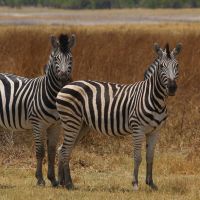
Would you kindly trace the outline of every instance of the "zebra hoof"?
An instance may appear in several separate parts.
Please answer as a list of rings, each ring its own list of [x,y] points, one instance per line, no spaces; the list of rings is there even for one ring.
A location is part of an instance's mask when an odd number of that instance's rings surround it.
[[[61,177],[58,181],[58,184],[62,186],[63,188],[65,185],[65,181],[63,176],[62,179]]]
[[[151,185],[149,185],[152,190],[157,191],[158,189],[157,184],[156,186],[153,182]]]
[[[152,182],[146,184],[152,189],[152,190],[157,191],[158,189],[157,185]]]
[[[75,189],[73,183],[71,183],[66,185],[65,186],[67,190],[74,190]]]
[[[138,191],[139,189],[138,185],[134,184],[136,185],[133,185],[133,189],[134,191]]]
[[[138,191],[139,189],[138,184],[133,182],[132,185],[133,185],[133,189],[134,191]]]
[[[55,180],[56,181],[52,181],[51,183],[52,187],[58,187],[59,183],[59,182]]]
[[[37,186],[45,186],[45,181],[42,179],[37,181]]]

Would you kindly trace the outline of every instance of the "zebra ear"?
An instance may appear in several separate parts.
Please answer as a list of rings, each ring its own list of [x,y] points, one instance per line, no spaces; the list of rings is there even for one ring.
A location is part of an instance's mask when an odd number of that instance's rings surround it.
[[[43,72],[44,70],[44,74],[47,74],[48,69],[48,65],[46,65],[48,64],[44,65]]]
[[[176,49],[175,47],[173,51],[172,52],[174,56],[175,54],[175,56],[179,54],[180,53],[182,48],[182,44],[180,43],[179,42],[176,46]]]
[[[56,49],[59,47],[59,43],[56,37],[55,36],[51,36],[51,43],[53,48]]]
[[[70,49],[75,46],[76,42],[76,38],[75,34],[72,34],[70,39],[69,40],[69,47]]]
[[[158,43],[154,43],[154,49],[155,51],[158,55],[160,58],[162,55],[162,50],[159,45]]]

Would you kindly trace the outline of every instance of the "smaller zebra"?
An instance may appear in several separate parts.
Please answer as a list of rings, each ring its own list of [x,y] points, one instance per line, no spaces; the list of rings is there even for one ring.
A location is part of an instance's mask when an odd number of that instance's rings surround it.
[[[60,184],[64,185],[68,189],[73,189],[73,185],[70,173],[69,162],[72,149],[82,136],[88,132],[90,128],[102,134],[117,136],[123,136],[131,134],[133,136],[134,150],[134,161],[133,186],[134,190],[138,190],[138,177],[139,167],[142,160],[141,149],[144,138],[146,138],[146,183],[151,189],[157,190],[156,184],[154,184],[152,171],[153,167],[154,148],[158,137],[158,133],[167,118],[166,98],[169,96],[174,96],[177,88],[176,81],[178,77],[178,63],[175,56],[179,54],[182,45],[178,44],[171,52],[168,43],[164,49],[160,48],[159,44],[155,44],[155,50],[158,57],[150,66],[145,73],[145,80],[132,84],[127,85],[93,81],[76,81],[68,84],[61,89],[57,96],[56,105],[62,124],[64,131],[64,139],[63,144],[60,150],[59,157],[58,174]]]

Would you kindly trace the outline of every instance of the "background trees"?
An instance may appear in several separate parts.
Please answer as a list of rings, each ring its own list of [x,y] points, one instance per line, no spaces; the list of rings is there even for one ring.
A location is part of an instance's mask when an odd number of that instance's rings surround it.
[[[39,6],[52,7],[74,9],[102,9],[121,8],[133,8],[137,7],[156,8],[180,8],[191,7],[195,8],[200,6],[200,0],[0,0],[0,5],[10,6],[10,7],[31,6]]]

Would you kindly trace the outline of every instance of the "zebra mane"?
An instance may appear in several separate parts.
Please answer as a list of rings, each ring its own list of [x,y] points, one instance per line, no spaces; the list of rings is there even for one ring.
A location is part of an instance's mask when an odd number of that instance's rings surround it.
[[[171,57],[170,52],[169,45],[168,42],[165,46],[166,51],[167,55],[167,56],[170,60]]]
[[[67,35],[68,34],[60,34],[59,38],[60,48],[61,52],[65,54],[69,52],[69,39]]]
[[[149,66],[145,71],[144,74],[144,80],[145,80],[149,79],[156,70],[158,66],[158,59],[155,59],[153,63],[150,65]]]

